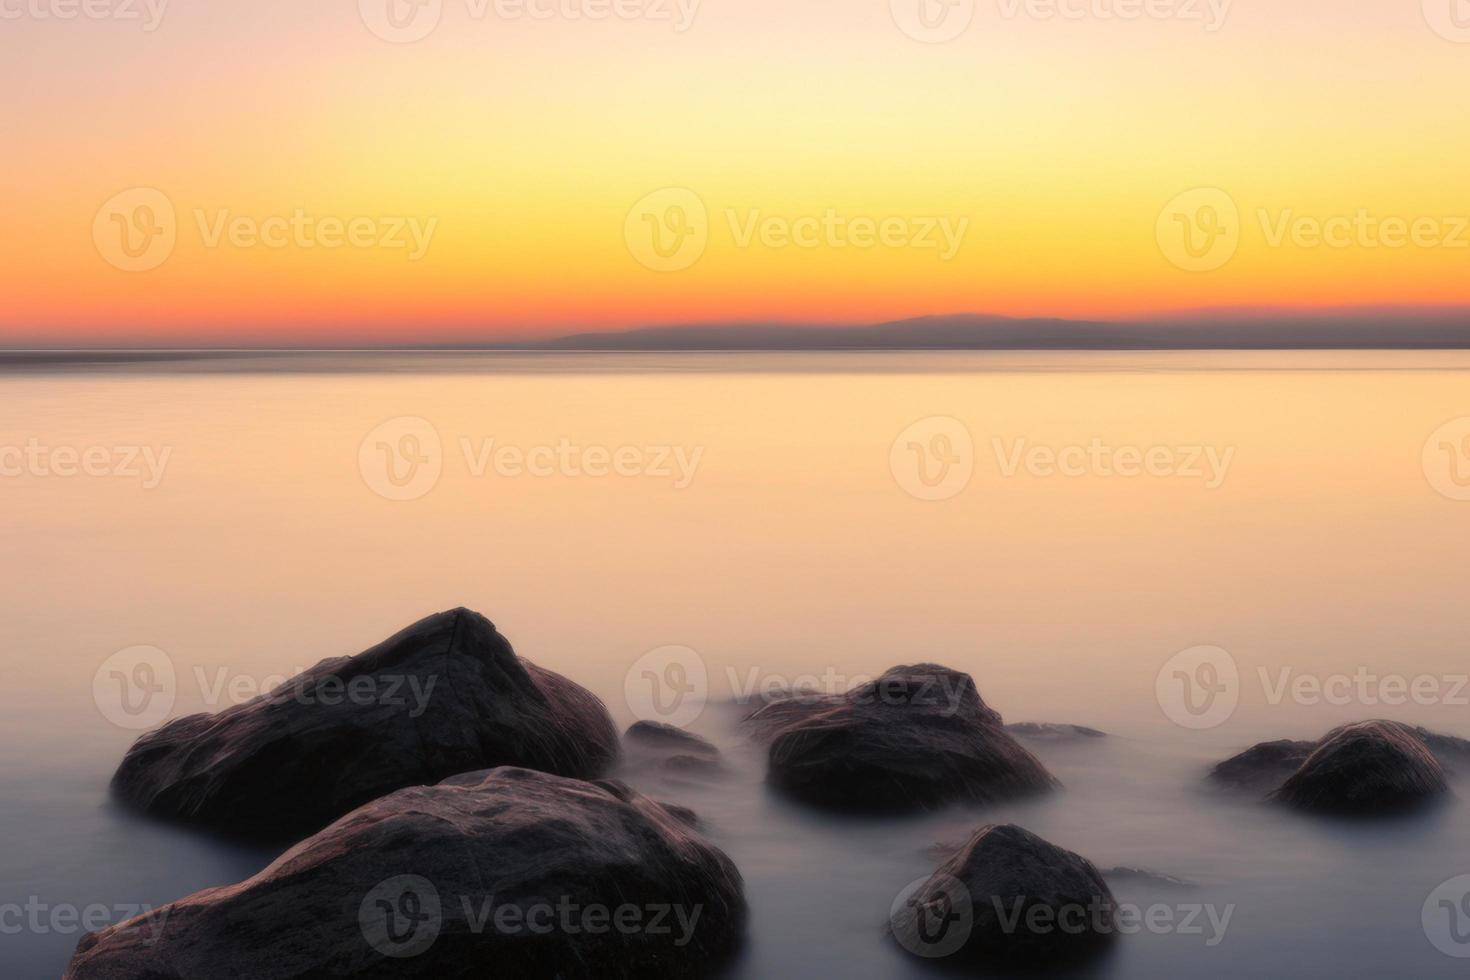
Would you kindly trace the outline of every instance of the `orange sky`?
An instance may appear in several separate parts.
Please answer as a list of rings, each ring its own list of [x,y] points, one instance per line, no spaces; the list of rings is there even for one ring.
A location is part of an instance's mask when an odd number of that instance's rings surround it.
[[[1103,318],[1205,306],[1470,305],[1470,136],[1461,102],[1470,81],[1470,28],[1459,29],[1453,0],[1347,4],[1310,0],[950,0],[618,0],[428,0],[389,19],[388,0],[190,4],[140,0],[103,18],[57,19],[57,0],[0,0],[7,233],[0,241],[0,343],[365,343],[487,339],[670,322],[758,320],[864,322],[951,311]]]

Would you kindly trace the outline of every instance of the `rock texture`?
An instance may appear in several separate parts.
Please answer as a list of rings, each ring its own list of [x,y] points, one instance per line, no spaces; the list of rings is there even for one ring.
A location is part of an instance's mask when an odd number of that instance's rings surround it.
[[[488,619],[463,608],[427,617],[360,655],[326,660],[267,694],[220,712],[180,718],[139,739],[127,753],[111,784],[116,797],[140,811],[246,835],[270,838],[299,837],[380,796],[406,786],[431,784],[457,773],[511,764],[584,779],[602,775],[618,755],[617,733],[603,704],[581,686],[518,657]]]
[[[928,808],[959,800],[991,802],[1047,790],[1057,785],[1039,761],[1003,730],[1001,716],[983,703],[970,676],[935,664],[895,667],[877,679],[840,696],[795,699],[766,705],[751,716],[751,729],[770,732],[769,781],[779,789],[806,802],[847,810],[900,810]]]
[[[82,938],[64,980],[191,980],[228,975],[263,980],[412,977],[670,978],[706,975],[737,948],[746,916],[740,875],[726,856],[691,830],[681,816],[613,781],[590,783],[522,769],[504,768],[454,777],[439,786],[407,788],[366,805],[291,849],[261,873],[238,885],[203,891],[157,911],[152,920],[133,919]]]
[[[1278,740],[1258,744],[1234,757],[1218,764],[1211,772],[1211,778],[1221,783],[1242,788],[1272,789],[1279,786],[1305,762],[1315,748],[1317,743],[1306,741]]]
[[[650,721],[639,721],[630,726],[624,736],[625,758],[632,767],[655,768],[665,773],[684,776],[716,776],[726,771],[719,749],[701,736],[677,727]]]
[[[699,735],[671,725],[648,721],[640,721],[631,725],[623,737],[628,744],[653,752],[685,754],[717,758],[720,752],[714,745]]]
[[[896,909],[890,922],[894,938],[906,949],[921,956],[990,965],[1035,967],[1084,956],[1105,947],[1117,932],[1117,905],[1104,879],[1091,862],[1014,825],[984,826]]]
[[[1449,791],[1443,767],[1413,730],[1393,722],[1371,721],[1345,726],[1328,734],[1296,771],[1272,795],[1272,799],[1300,810],[1354,815],[1409,810]]]
[[[1360,812],[1397,808],[1400,800],[1410,801],[1440,794],[1448,772],[1463,768],[1470,759],[1470,741],[1389,721],[1368,721],[1336,729],[1318,742],[1283,740],[1261,743],[1213,767],[1209,778],[1224,786],[1267,794],[1302,808]],[[1315,761],[1310,772],[1305,764],[1329,746],[1333,750]],[[1371,804],[1373,797],[1382,797],[1382,807]],[[1284,795],[1287,783],[1294,780],[1291,792]]]

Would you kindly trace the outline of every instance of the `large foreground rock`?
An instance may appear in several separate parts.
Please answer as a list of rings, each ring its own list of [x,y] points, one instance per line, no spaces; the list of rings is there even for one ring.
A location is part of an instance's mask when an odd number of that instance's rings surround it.
[[[1000,715],[983,703],[970,676],[941,666],[925,664],[892,668],[878,679],[839,696],[795,699],[766,705],[752,715],[750,727],[758,731],[780,722],[770,736],[769,779],[779,789],[807,802],[847,810],[896,810],[928,808],[954,801],[993,802],[1050,789],[1057,784],[1037,759],[1004,730]]]
[[[469,610],[458,609],[426,618],[360,655],[325,660],[268,694],[220,712],[180,718],[139,739],[126,755],[111,784],[117,798],[144,812],[254,836],[285,838],[312,832],[358,806],[404,786],[432,784],[457,773],[511,764],[584,779],[602,775],[618,755],[618,736],[604,705],[594,695],[567,679],[519,658],[489,620]]]
[[[1344,726],[1328,734],[1301,766],[1272,796],[1274,800],[1302,810],[1353,815],[1400,811],[1414,807],[1449,792],[1444,770],[1431,751],[1413,730],[1393,722],[1373,721]]]
[[[1105,947],[1117,933],[1117,905],[1105,881],[1093,863],[1013,825],[983,827],[904,902],[896,904],[891,920],[892,935],[907,950],[923,957],[989,965],[1037,966],[1080,957]]]
[[[82,938],[64,980],[195,980],[225,976],[267,980],[400,977],[652,978],[702,976],[737,948],[745,917],[741,878],[730,860],[664,807],[613,781],[587,783],[516,768],[457,776],[439,786],[408,788],[368,804],[291,849],[258,875],[240,884],[200,892],[153,913]]]

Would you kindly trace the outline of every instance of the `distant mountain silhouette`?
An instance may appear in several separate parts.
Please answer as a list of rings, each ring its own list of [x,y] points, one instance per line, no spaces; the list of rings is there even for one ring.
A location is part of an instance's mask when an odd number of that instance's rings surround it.
[[[745,323],[654,327],[607,333],[581,333],[547,341],[515,345],[526,349],[612,351],[693,350],[1063,350],[1234,349],[1470,349],[1470,310],[1401,311],[1361,310],[1325,314],[1205,312],[1171,319],[1119,322],[1047,318],[1025,319],[980,315],[931,316],[862,326],[818,326],[771,323]]]

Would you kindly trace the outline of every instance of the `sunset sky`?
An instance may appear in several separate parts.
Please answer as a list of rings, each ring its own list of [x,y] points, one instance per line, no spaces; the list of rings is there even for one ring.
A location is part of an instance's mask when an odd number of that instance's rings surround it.
[[[925,21],[911,0],[507,0],[426,0],[389,18],[385,0],[88,0],[107,16],[58,19],[68,0],[0,0],[0,131],[8,216],[1,244],[0,345],[473,341],[662,323],[756,320],[862,322],[958,311],[1107,318],[1209,306],[1470,305],[1470,125],[1470,4],[1457,0],[1148,0],[983,0],[933,4]],[[1195,252],[1174,240],[1191,221]]]

